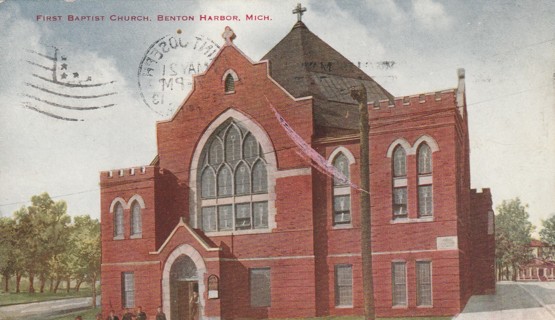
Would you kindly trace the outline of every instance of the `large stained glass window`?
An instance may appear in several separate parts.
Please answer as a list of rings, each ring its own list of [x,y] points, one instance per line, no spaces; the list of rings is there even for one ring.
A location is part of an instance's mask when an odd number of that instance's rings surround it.
[[[237,121],[229,120],[218,128],[207,141],[201,156],[201,161],[198,169],[200,198],[201,226],[204,231],[208,232],[263,229],[268,228],[268,183],[267,164],[260,145],[255,136]]]

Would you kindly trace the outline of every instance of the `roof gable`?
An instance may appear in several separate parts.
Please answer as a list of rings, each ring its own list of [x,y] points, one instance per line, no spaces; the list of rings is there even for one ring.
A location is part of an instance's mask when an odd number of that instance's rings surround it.
[[[358,122],[358,110],[352,107],[358,104],[350,95],[350,88],[362,83],[366,88],[369,101],[389,99],[393,99],[392,95],[346,58],[313,33],[301,22],[297,22],[289,33],[273,48],[262,58],[270,62],[270,75],[294,97],[313,96],[318,103],[315,104],[315,121],[317,126],[340,129],[356,129]]]

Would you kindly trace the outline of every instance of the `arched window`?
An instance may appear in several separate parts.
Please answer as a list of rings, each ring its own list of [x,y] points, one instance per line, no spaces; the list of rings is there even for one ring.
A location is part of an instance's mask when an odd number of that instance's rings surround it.
[[[393,167],[394,177],[401,177],[406,176],[406,153],[403,147],[399,145],[394,149],[393,158]]]
[[[114,218],[113,216],[114,222],[114,237],[123,237],[124,235],[123,206],[119,202],[115,205],[114,212]]]
[[[249,170],[248,166],[244,163],[240,163],[235,171],[235,186],[236,194],[239,195],[249,194],[251,190],[250,185],[250,177]]]
[[[427,143],[422,143],[418,148],[417,154],[418,168],[418,217],[432,216],[433,212],[432,183],[432,153],[431,149]]]
[[[406,164],[406,151],[400,144],[394,148],[392,162],[393,179],[392,183],[393,187],[393,193],[392,197],[393,203],[393,218],[398,218],[407,217],[407,187]]]
[[[346,181],[342,181],[334,177],[333,184],[333,221],[334,225],[349,224],[351,223],[351,207],[350,186]],[[350,180],[349,160],[342,152],[339,152],[332,162],[334,167]]]
[[[235,91],[235,81],[231,73],[230,73],[226,76],[225,81],[225,93],[231,93]]]
[[[418,174],[430,174],[432,171],[432,153],[430,148],[427,143],[422,143],[418,149]]]
[[[232,194],[232,180],[231,171],[226,165],[222,166],[218,174],[218,197],[222,197],[231,196]]]
[[[253,169],[253,193],[266,193],[267,191],[267,172],[265,164],[261,159],[254,164]]]
[[[213,132],[202,152],[198,170],[200,176],[197,180],[200,193],[200,206],[202,229],[207,232],[261,229],[268,228],[268,177],[266,163],[260,145],[254,136],[238,122],[232,120],[228,120]]]
[[[208,167],[203,170],[202,174],[201,181],[202,186],[201,193],[202,198],[211,198],[215,197],[216,192],[215,191],[216,184],[214,170],[210,167]]]
[[[142,225],[141,208],[138,202],[134,201],[131,206],[131,236],[140,236],[142,233]]]

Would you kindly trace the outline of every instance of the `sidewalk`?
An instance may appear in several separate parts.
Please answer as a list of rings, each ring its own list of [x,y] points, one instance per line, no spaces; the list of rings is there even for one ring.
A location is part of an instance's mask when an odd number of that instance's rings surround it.
[[[455,317],[456,320],[478,320],[482,319],[487,320],[507,319],[514,320],[532,320],[555,319],[555,283],[539,282],[510,282],[506,281],[497,283],[497,291],[495,295],[472,296],[462,313]]]

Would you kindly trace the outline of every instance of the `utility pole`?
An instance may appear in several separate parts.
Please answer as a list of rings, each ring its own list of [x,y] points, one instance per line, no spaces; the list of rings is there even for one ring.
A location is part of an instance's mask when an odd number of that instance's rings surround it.
[[[369,124],[367,96],[366,88],[362,84],[351,89],[351,97],[359,103],[360,123],[360,188],[363,190],[360,192],[361,238],[361,244],[363,291],[364,302],[365,320],[375,320],[375,308],[373,290],[372,258],[371,237],[371,219],[369,177],[369,168],[370,164],[369,155]]]

